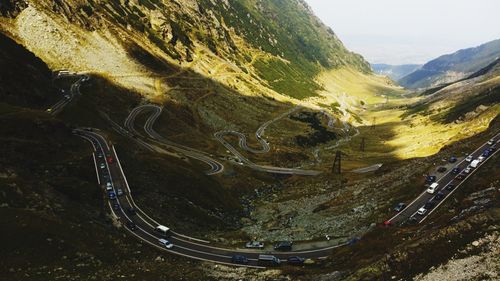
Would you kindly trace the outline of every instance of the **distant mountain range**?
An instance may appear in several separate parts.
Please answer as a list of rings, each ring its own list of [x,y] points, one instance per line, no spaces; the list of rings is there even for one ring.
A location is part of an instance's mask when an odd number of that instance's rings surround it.
[[[419,64],[408,64],[400,65],[378,64],[371,64],[372,68],[374,72],[381,75],[385,75],[396,81],[413,72],[423,66]]]
[[[462,79],[487,66],[500,57],[500,39],[498,39],[481,45],[477,47],[460,50],[455,53],[441,56],[425,64],[420,68],[405,76],[398,80],[399,84],[407,88],[412,89],[433,87],[452,82]]]

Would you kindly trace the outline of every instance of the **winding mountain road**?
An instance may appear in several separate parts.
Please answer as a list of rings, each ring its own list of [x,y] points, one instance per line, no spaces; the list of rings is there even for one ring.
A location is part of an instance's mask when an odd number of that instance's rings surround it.
[[[208,175],[215,175],[224,171],[224,165],[220,162],[207,155],[206,153],[186,146],[169,141],[160,135],[154,130],[153,126],[156,121],[162,112],[162,107],[151,104],[143,105],[134,108],[124,122],[126,128],[133,133],[135,137],[140,137],[144,138],[144,136],[136,130],[134,126],[136,117],[146,111],[150,111],[151,115],[147,119],[143,128],[148,135],[149,139],[169,149],[171,149],[187,157],[192,158],[207,164],[211,169],[205,172]]]
[[[60,113],[66,106],[72,102],[77,95],[80,95],[80,89],[81,83],[90,79],[90,77],[84,74],[80,75],[81,74],[75,74],[75,75],[80,78],[74,83],[71,86],[69,93],[65,95],[55,104],[46,110],[49,114],[54,115],[54,116]],[[67,76],[73,76],[71,75],[64,75]]]
[[[161,250],[170,253],[194,259],[230,265],[262,268],[258,263],[258,254],[272,254],[284,262],[290,256],[300,256],[304,258],[319,259],[328,257],[335,248],[348,245],[347,243],[322,248],[298,251],[282,252],[259,250],[233,249],[214,246],[209,242],[172,231],[169,239],[175,245],[171,250],[159,245],[159,239],[163,237],[154,230],[160,223],[144,212],[135,202],[132,196],[132,191],[127,181],[125,174],[114,147],[109,145],[104,136],[97,129],[76,129],[74,133],[90,142],[94,149],[93,157],[97,175],[98,182],[105,192],[105,184],[110,183],[114,194],[118,194],[119,189],[125,193],[121,196],[111,197],[107,193],[107,202],[114,217],[123,225],[125,230],[143,242]],[[389,220],[394,224],[404,222],[414,215],[414,209],[420,205],[425,192],[404,210]],[[249,263],[244,265],[231,263],[231,258],[235,255],[242,255],[248,258]],[[471,155],[478,157],[484,149],[490,148],[490,144],[484,144]],[[438,182],[456,181],[456,178],[447,174]],[[489,156],[478,166],[476,170],[493,157]],[[469,175],[457,184],[457,188],[471,176]],[[432,211],[420,218],[419,222],[423,221]],[[451,195],[451,191],[442,202]],[[129,227],[132,221],[135,227]],[[462,160],[458,165],[464,165]],[[130,209],[136,210],[131,213]],[[438,205],[433,211],[440,206]],[[164,223],[161,225],[169,225]]]
[[[258,171],[277,174],[299,175],[308,176],[315,176],[321,174],[321,171],[309,170],[305,170],[297,168],[286,168],[255,164],[239,152],[235,147],[225,140],[225,136],[232,135],[239,137],[239,146],[243,149],[252,153],[266,153],[270,151],[269,143],[262,138],[268,126],[302,108],[300,105],[293,108],[262,124],[257,130],[255,134],[256,138],[263,148],[259,149],[255,149],[248,146],[247,139],[244,134],[236,131],[228,130],[220,131],[215,133],[214,136],[222,145],[236,157],[241,165],[244,165]]]

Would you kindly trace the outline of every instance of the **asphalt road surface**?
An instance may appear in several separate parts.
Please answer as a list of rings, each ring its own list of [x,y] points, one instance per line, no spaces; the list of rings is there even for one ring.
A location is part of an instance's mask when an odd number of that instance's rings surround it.
[[[74,129],[74,133],[90,142],[94,148],[93,158],[96,170],[98,183],[102,188],[111,211],[116,219],[123,225],[123,229],[142,241],[161,250],[174,254],[194,259],[214,262],[223,264],[261,268],[257,260],[259,254],[272,254],[284,262],[291,256],[299,256],[304,258],[319,259],[328,257],[333,249],[348,244],[344,244],[328,247],[308,250],[284,252],[272,252],[274,251],[231,249],[212,246],[210,242],[180,234],[171,230],[168,238],[175,246],[170,250],[159,244],[159,239],[164,237],[154,230],[160,223],[141,210],[134,201],[131,190],[114,147],[110,146],[105,138],[97,129]],[[391,219],[392,223],[402,222],[408,219],[426,200],[430,200],[433,195],[428,195],[424,192],[404,210]],[[248,258],[249,263],[244,265],[232,264],[230,258],[235,255],[242,255]],[[453,181],[455,176],[447,175],[440,179],[439,183],[445,183]],[[484,144],[472,154],[477,158],[483,150],[491,146]],[[456,165],[464,167],[466,163],[462,161]],[[106,191],[106,186],[109,182],[111,191]],[[110,192],[114,193],[117,197],[110,197]],[[133,222],[134,227],[127,225],[128,222]],[[461,182],[457,182],[457,189]],[[167,222],[162,224],[168,226]],[[483,163],[492,157],[490,156]],[[424,217],[419,220],[423,221]]]
[[[72,102],[77,95],[81,95],[79,90],[82,82],[89,80],[89,76],[85,75],[84,75],[74,74],[80,78],[74,83],[72,85],[68,94],[64,95],[59,101],[48,109],[46,110],[49,114],[54,115],[56,115],[62,111],[66,106]],[[64,75],[67,76],[74,76],[72,75]],[[56,76],[60,78],[60,75]]]

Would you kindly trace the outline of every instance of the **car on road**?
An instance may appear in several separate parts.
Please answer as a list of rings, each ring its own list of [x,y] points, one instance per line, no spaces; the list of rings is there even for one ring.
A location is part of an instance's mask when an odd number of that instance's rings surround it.
[[[418,220],[415,216],[411,216],[408,220],[408,223],[411,224],[415,224],[419,221]]]
[[[422,206],[422,208],[421,206],[419,210],[418,208],[417,214],[422,216],[426,214],[427,213],[427,209],[426,208]]]
[[[122,189],[120,188],[118,188],[117,191],[117,195],[120,196],[124,195],[124,193]]]
[[[446,172],[447,168],[445,167],[439,167],[437,170],[437,172],[442,173]]]
[[[170,228],[167,227],[162,225],[158,225],[155,229],[155,232],[160,234],[161,235],[165,237],[168,237],[170,233]]]
[[[235,264],[247,264],[249,263],[248,258],[242,255],[235,255],[231,257],[231,262]]]
[[[473,169],[477,168],[477,167],[480,163],[480,161],[479,160],[476,160],[472,161],[469,167],[473,168]]]
[[[448,191],[452,191],[456,186],[453,184],[449,184],[444,188]]]
[[[442,200],[445,196],[445,194],[441,191],[440,191],[435,195],[434,199],[438,200]]]
[[[259,241],[249,241],[251,242],[247,242],[245,245],[246,248],[253,248],[260,249],[264,248],[264,243]]]
[[[453,156],[451,156],[448,161],[449,163],[453,163],[457,162],[457,157]]]
[[[496,144],[494,145],[493,145],[489,148],[490,152],[493,152],[497,150],[497,148]]]
[[[433,183],[432,183],[426,191],[426,192],[430,194],[434,194],[436,190],[439,185],[439,184],[435,182]]]
[[[427,209],[424,207],[422,207],[418,209],[417,214],[420,215],[425,215],[427,213]]]
[[[126,210],[129,215],[132,216],[136,215],[136,210],[132,207],[128,207]]]
[[[103,158],[103,155],[100,153],[98,153],[97,156],[99,158]]]
[[[292,256],[287,258],[287,264],[294,265],[303,265],[305,261],[305,259],[301,257],[297,256]]]
[[[116,194],[112,191],[111,190],[108,194],[109,199],[112,200],[116,199]]]
[[[486,158],[486,157],[481,155],[481,157],[480,155],[477,159],[480,163],[484,161]]]
[[[473,170],[472,169],[471,167],[467,167],[466,170],[465,168],[463,172],[466,174],[471,174],[469,173]]]
[[[135,231],[137,229],[136,224],[132,221],[127,221],[126,226],[127,224],[127,226],[130,230]]]
[[[113,157],[112,156],[108,156],[107,158],[107,162],[110,164],[114,163],[113,162]]]
[[[487,149],[483,151],[482,156],[486,158],[490,156],[491,153],[489,149]]]
[[[274,245],[274,250],[281,251],[291,251],[292,249],[293,242],[289,241],[282,241]]]
[[[280,259],[272,255],[265,255],[262,254],[258,256],[258,264],[262,266],[279,266],[281,263]]]
[[[425,209],[430,210],[430,209],[434,208],[435,204],[433,201],[428,201],[424,206]]]
[[[488,145],[492,145],[496,142],[495,141],[494,139],[490,139],[487,143]]]
[[[452,169],[452,173],[455,174],[457,174],[461,172],[461,169],[458,167],[456,167]]]
[[[113,209],[117,211],[118,210],[120,209],[120,205],[116,202],[112,204]]]
[[[158,240],[160,244],[164,246],[164,247],[168,249],[172,249],[174,246],[174,244],[168,240],[164,239],[160,239]]]
[[[406,204],[404,203],[399,203],[395,206],[394,211],[399,212],[403,210],[406,206]]]
[[[70,99],[70,96],[68,95],[64,95],[64,98],[68,100]]]
[[[436,176],[427,176],[426,179],[426,183],[430,183],[429,184],[434,182],[438,179],[437,178]]]
[[[471,162],[473,160],[473,156],[472,155],[468,155],[470,156],[467,156],[465,160],[468,162]]]
[[[100,166],[101,169],[105,169],[105,167],[106,167],[104,163],[101,163]]]
[[[456,176],[456,179],[461,181],[461,180],[465,179],[466,175],[462,174],[458,174],[460,175]]]

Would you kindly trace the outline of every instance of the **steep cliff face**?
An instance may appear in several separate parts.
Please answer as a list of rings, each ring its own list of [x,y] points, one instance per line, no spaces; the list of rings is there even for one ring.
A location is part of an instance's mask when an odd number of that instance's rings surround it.
[[[151,70],[129,54],[131,46],[138,46],[155,56],[174,64],[191,67],[203,75],[212,76],[214,69],[242,76],[240,80],[260,86],[283,95],[298,98],[314,96],[321,86],[314,82],[314,77],[325,69],[349,67],[366,74],[371,71],[368,64],[362,57],[347,50],[333,32],[314,16],[307,4],[301,0],[285,1],[240,0],[236,1],[215,0],[183,1],[136,0],[88,1],[51,1],[8,1],[0,5],[0,11],[5,18],[1,20],[2,30],[9,33],[43,59],[52,67],[101,72],[113,76],[124,76],[133,73],[150,74]],[[137,87],[140,92],[152,93],[152,81],[139,83],[122,78],[120,83],[130,87],[134,84],[145,84]],[[226,85],[232,85],[229,77],[214,77]],[[172,70],[160,69],[166,73]]]

